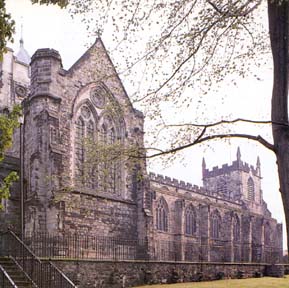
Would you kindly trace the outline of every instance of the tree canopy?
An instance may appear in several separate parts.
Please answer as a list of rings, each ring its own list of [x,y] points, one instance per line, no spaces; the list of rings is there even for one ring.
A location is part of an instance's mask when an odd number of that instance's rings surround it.
[[[83,21],[100,36],[106,24],[114,28],[115,51],[124,52],[133,49],[137,51],[136,57],[126,57],[126,73],[138,73],[142,71],[144,75],[144,85],[138,84],[139,88],[135,96],[136,101],[142,100],[152,112],[152,117],[157,116],[163,128],[168,126],[161,113],[156,113],[164,102],[169,101],[185,109],[186,105],[190,105],[196,88],[201,89],[204,98],[218,82],[222,82],[226,76],[235,73],[240,76],[246,76],[249,68],[248,63],[253,60],[257,66],[262,64],[262,55],[271,50],[274,64],[274,81],[271,106],[271,119],[245,119],[238,117],[231,119],[219,119],[212,123],[206,123],[205,118],[191,116],[191,120],[186,123],[172,123],[168,125],[178,129],[170,146],[163,149],[156,149],[152,156],[160,155],[173,152],[213,139],[221,139],[235,137],[240,137],[256,141],[275,153],[277,160],[279,179],[286,220],[287,236],[289,229],[289,167],[288,86],[288,0],[219,0],[213,1],[207,0],[129,1],[122,0],[114,1],[97,1],[91,0],[84,3],[79,1],[70,1],[71,12],[85,15]],[[272,125],[273,142],[263,138],[260,134],[237,133],[227,128],[241,122],[257,125]],[[260,20],[266,18],[270,28],[266,30]],[[202,102],[196,107],[202,110]],[[144,40],[145,44],[139,41]]]

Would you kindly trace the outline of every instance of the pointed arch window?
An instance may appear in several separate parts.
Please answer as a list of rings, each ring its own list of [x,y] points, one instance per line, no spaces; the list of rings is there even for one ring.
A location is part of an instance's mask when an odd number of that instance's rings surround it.
[[[83,183],[84,181],[84,145],[83,141],[85,133],[85,125],[83,120],[82,117],[79,117],[76,122],[76,127],[75,146],[75,158],[76,178],[77,176],[79,182]]]
[[[168,206],[164,198],[160,198],[158,202],[157,201],[156,212],[156,226],[157,230],[161,231],[168,232]]]
[[[196,233],[197,229],[196,212],[193,206],[191,205],[186,209],[185,214],[185,230],[186,234],[190,235],[194,235]]]
[[[114,193],[116,192],[117,184],[117,170],[119,159],[119,155],[117,155],[119,151],[114,151],[118,148],[116,146],[114,147],[115,142],[116,144],[116,135],[114,127],[111,127],[109,131],[109,136],[108,134],[109,141],[109,145],[111,145],[112,150],[110,154],[111,154],[111,158],[112,158],[108,165],[109,173],[109,177],[108,182],[109,180],[109,186],[112,193]]]
[[[94,124],[92,120],[90,120],[87,125],[87,136],[90,140],[94,140]]]
[[[238,242],[240,239],[240,221],[238,216],[236,214],[233,218],[233,240],[234,242]]]
[[[267,222],[264,227],[264,241],[265,245],[270,245],[271,243],[271,231],[270,224]]]
[[[101,188],[103,192],[107,192],[115,194],[120,194],[121,167],[121,155],[119,145],[120,141],[117,136],[115,125],[111,117],[105,116],[107,117],[103,117],[102,122],[103,122],[100,128],[100,133],[101,135],[100,140],[101,144],[100,149],[99,172],[99,181]]]
[[[216,239],[220,238],[221,224],[221,219],[220,215],[218,211],[216,211],[211,215],[210,224],[210,234],[211,238],[215,238]]]
[[[77,184],[90,188],[95,188],[97,185],[96,177],[95,176],[96,171],[94,167],[96,165],[90,162],[90,151],[88,143],[85,143],[95,139],[95,120],[92,113],[90,109],[87,105],[82,105],[78,111],[77,116],[75,123],[75,135],[74,139],[75,155],[74,167],[75,175],[75,180]]]
[[[254,182],[251,176],[248,180],[247,184],[248,196],[248,200],[253,201],[255,200],[255,191]]]
[[[108,131],[106,123],[101,124],[100,132],[99,161],[99,169],[100,173],[99,174],[99,178],[98,182],[100,183],[100,186],[103,191],[104,192],[108,190],[108,173],[109,175],[108,168],[108,152],[106,148],[107,148],[108,143],[107,138],[108,134],[107,131]]]

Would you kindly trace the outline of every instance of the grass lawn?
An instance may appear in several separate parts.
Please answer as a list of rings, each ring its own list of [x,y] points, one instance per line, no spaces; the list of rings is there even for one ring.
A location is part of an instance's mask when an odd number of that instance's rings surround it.
[[[173,288],[289,288],[289,275],[284,278],[278,278],[266,277],[260,278],[240,279],[220,280],[216,281],[204,282],[183,283],[175,284],[166,284],[158,285],[140,286],[143,288],[162,288],[166,287]]]

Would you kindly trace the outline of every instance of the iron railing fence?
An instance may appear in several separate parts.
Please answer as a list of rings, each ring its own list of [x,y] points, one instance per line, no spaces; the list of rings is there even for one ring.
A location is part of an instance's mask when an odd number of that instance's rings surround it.
[[[51,262],[50,261],[46,262],[42,262],[42,266],[43,284],[44,286],[41,287],[54,288],[69,288],[76,287],[72,281],[59,269]]]
[[[41,262],[39,258],[35,255],[27,245],[22,242],[14,232],[8,230],[8,232],[1,234],[1,254],[4,256],[8,256],[12,258],[21,268],[28,276],[37,287],[42,288],[72,288],[77,287],[56,267],[50,262]]]
[[[42,281],[41,276],[42,278],[41,271],[41,262],[30,250],[12,231],[8,231],[1,235],[1,251],[4,256],[8,256],[12,258],[21,268],[29,277],[34,283],[38,285]]]
[[[0,287],[3,288],[17,288],[17,287],[13,280],[10,278],[8,274],[2,266],[0,264]]]
[[[40,257],[53,258],[68,258],[87,259],[110,260],[149,260],[148,252],[148,242],[145,240],[132,240],[109,237],[73,234],[61,234],[57,235],[45,233],[39,233],[31,235],[25,237],[25,242],[34,253]]]
[[[275,247],[265,247],[257,244],[251,245],[251,256],[249,256],[248,249],[243,247],[249,247],[249,243],[234,242],[226,240],[214,239],[201,243],[200,239],[172,240],[172,241],[157,239],[150,243],[143,239],[137,240],[112,237],[78,234],[65,233],[56,235],[47,233],[39,233],[25,236],[25,242],[35,254],[40,257],[53,258],[61,258],[105,260],[117,261],[126,260],[172,261],[201,262],[209,261],[214,262],[259,262],[276,263],[281,262],[282,250]],[[210,257],[207,256],[209,251]]]

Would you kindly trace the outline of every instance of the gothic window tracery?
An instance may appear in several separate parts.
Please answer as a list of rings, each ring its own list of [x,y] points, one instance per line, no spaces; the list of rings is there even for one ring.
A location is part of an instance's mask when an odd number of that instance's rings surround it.
[[[76,122],[76,132],[75,143],[76,161],[75,165],[76,171],[76,177],[77,175],[79,181],[82,183],[84,182],[83,173],[84,175],[84,145],[83,141],[85,133],[85,127],[84,122],[81,117],[79,117]]]
[[[104,192],[115,193],[119,194],[120,178],[120,153],[118,145],[118,141],[116,135],[116,130],[113,122],[110,117],[104,117],[100,130],[101,137],[100,142],[100,151],[101,157],[100,155],[99,172],[100,170],[99,178],[99,182],[103,191]]]
[[[123,131],[124,127],[124,123],[121,119],[121,114],[115,114],[113,108],[113,104],[106,110],[106,104],[109,103],[109,97],[104,95],[105,90],[101,90],[93,88],[90,94],[91,101],[85,100],[82,105],[77,106],[74,116],[75,121],[74,138],[74,172],[75,182],[85,187],[97,190],[102,193],[110,193],[122,195],[122,176],[121,147],[124,135]]]
[[[158,202],[157,201],[156,212],[156,226],[157,230],[161,231],[168,232],[168,206],[164,198],[160,198]]]
[[[253,201],[255,200],[255,191],[254,182],[251,176],[248,180],[247,184],[248,196],[248,200]]]
[[[211,237],[216,239],[220,238],[221,222],[221,217],[218,211],[216,211],[211,215],[210,224],[210,231]]]
[[[188,207],[187,208],[185,214],[185,230],[186,234],[190,235],[194,235],[196,233],[197,229],[196,212],[193,206],[191,205]]]
[[[232,220],[233,220],[233,240],[234,242],[238,242],[240,239],[240,221],[238,216],[236,215],[235,215]]]
[[[3,63],[4,62],[0,61],[0,88],[4,87],[3,86]]]
[[[86,146],[85,140],[89,141],[94,140],[95,136],[95,124],[93,116],[88,106],[84,105],[80,108],[80,112],[75,122],[75,138],[74,142],[75,148],[75,177],[78,184],[84,185],[90,188],[95,188],[96,186],[94,165],[89,162],[89,152]]]
[[[270,245],[271,243],[271,231],[270,224],[267,222],[264,227],[264,239],[265,245]]]

